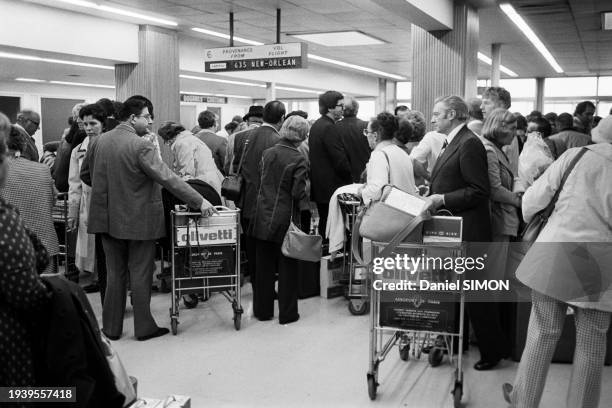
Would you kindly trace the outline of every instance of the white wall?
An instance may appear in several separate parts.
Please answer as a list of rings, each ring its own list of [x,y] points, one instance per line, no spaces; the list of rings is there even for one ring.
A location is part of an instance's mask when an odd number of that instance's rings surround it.
[[[181,122],[189,131],[193,126],[197,125],[197,115],[209,107],[217,107],[221,108],[221,130],[228,123],[230,122],[233,116],[237,115],[244,116],[248,111],[249,106],[252,104],[250,100],[242,99],[229,98],[227,104],[211,104],[201,103],[181,102],[181,107],[186,106],[195,106],[195,117],[191,118],[188,118],[181,116]]]
[[[0,26],[0,44],[15,47],[112,60],[118,62],[138,62],[138,25],[130,24],[91,16],[19,1],[0,0],[0,15],[2,19]]]

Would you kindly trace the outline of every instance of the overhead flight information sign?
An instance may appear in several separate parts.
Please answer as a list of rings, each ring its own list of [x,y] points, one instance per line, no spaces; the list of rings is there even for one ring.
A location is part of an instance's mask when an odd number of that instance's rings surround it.
[[[303,43],[285,43],[281,44],[272,44],[257,46],[246,46],[230,47],[207,49],[205,53],[205,72],[212,72],[246,71],[261,70],[290,69],[304,68],[307,67],[307,45]]]

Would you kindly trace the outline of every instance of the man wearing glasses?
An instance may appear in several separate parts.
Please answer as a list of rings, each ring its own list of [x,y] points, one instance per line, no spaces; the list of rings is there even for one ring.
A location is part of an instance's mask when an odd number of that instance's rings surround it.
[[[16,123],[16,128],[24,135],[27,142],[26,148],[22,154],[21,157],[25,158],[29,160],[39,162],[39,154],[33,136],[40,127],[40,115],[32,110],[23,110],[18,113]]]
[[[110,340],[118,340],[122,334],[127,290],[126,286],[128,273],[132,292],[134,323],[134,333],[138,341],[147,340],[167,334],[169,329],[158,327],[150,311],[151,286],[155,265],[155,240],[165,236],[164,214],[161,197],[161,185],[193,209],[200,209],[203,215],[210,215],[216,211],[211,204],[164,164],[152,144],[144,138],[154,120],[144,98],[136,96],[126,99],[117,117],[121,122],[116,128],[99,136],[91,143],[81,170],[81,179],[92,187],[88,225],[88,234],[101,234],[106,261],[108,277],[102,315],[103,331]]]
[[[311,169],[311,198],[316,203],[319,215],[318,233],[325,238],[325,233],[330,199],[337,188],[352,183],[350,164],[336,123],[343,117],[344,103],[344,96],[338,91],[327,91],[319,96],[319,111],[322,116],[311,126],[309,138],[309,157]]]

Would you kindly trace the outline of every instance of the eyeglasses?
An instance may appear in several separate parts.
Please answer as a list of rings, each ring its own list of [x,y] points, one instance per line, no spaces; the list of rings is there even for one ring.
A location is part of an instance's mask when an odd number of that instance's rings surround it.
[[[339,107],[344,108],[345,105],[343,104],[338,104],[336,105],[335,106],[335,107]]]
[[[372,134],[374,134],[377,132],[371,132],[366,129],[363,130],[363,135],[367,137],[368,136]]]
[[[39,122],[37,122],[31,119],[28,119],[28,121],[34,124],[38,127],[39,127]]]
[[[152,120],[153,118],[154,117],[150,114],[145,114],[147,115],[136,115],[135,117],[139,118],[143,118],[147,120]]]

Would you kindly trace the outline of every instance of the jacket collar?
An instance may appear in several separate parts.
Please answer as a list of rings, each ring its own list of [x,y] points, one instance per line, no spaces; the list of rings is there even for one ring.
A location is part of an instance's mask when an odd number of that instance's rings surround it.
[[[432,182],[437,175],[440,169],[450,157],[452,157],[457,150],[462,140],[468,132],[474,134],[466,127],[464,123],[459,129],[453,136],[451,141],[446,148],[438,158],[432,170],[431,179]]]
[[[299,150],[295,147],[293,143],[285,139],[282,139],[276,144],[282,147],[290,148],[291,149],[299,152]]]
[[[499,162],[514,176],[513,172],[510,165],[509,160],[506,154],[496,145],[491,141],[485,138],[481,138],[482,141],[485,146],[490,146],[493,150],[494,151]]]
[[[122,122],[114,129],[125,131],[136,134],[134,127],[133,127],[129,124],[126,122]]]

